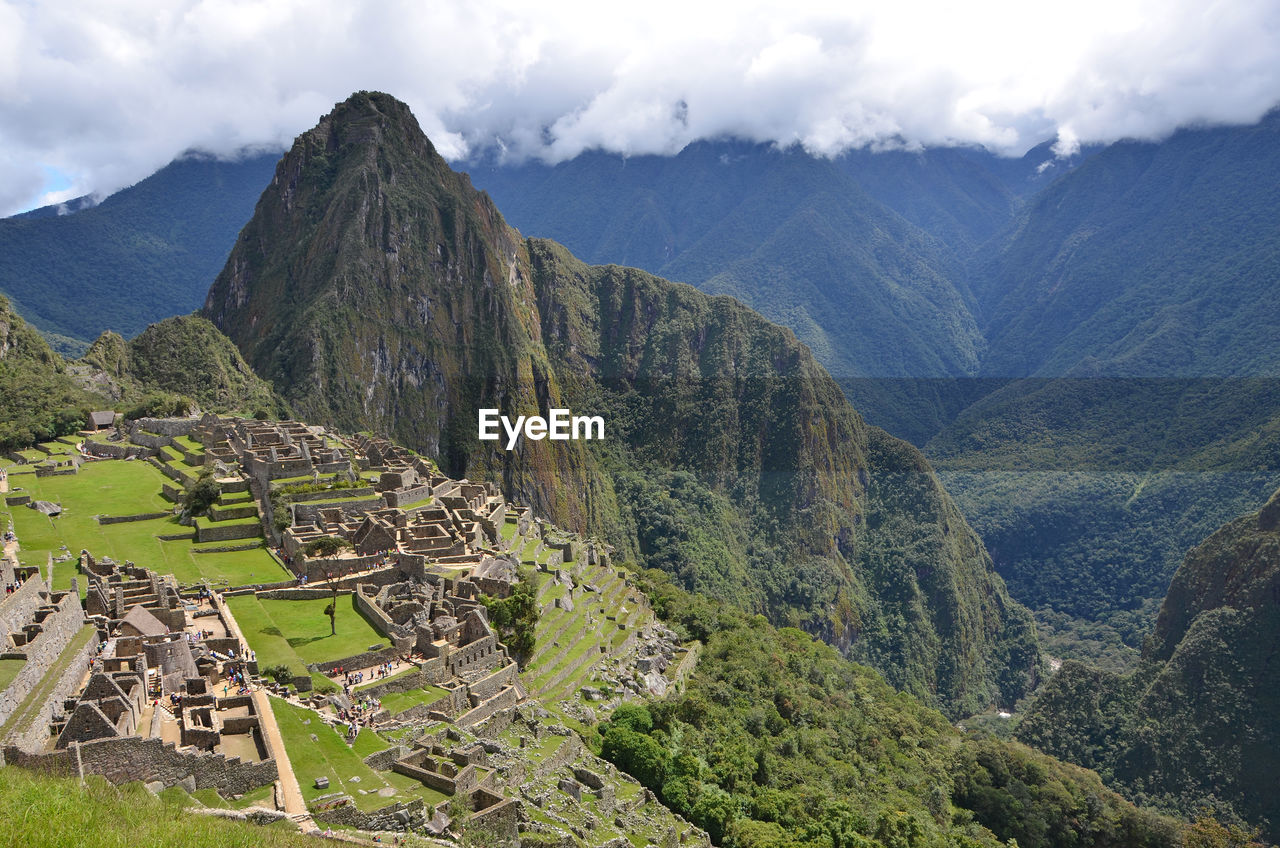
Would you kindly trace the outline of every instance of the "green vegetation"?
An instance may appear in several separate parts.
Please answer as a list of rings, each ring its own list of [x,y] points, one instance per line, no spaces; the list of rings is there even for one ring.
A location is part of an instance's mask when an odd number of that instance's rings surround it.
[[[277,600],[261,598],[250,594],[228,598],[228,603],[250,647],[265,666],[286,665],[296,674],[306,674],[306,664],[332,660],[363,653],[374,645],[387,643],[355,608],[351,595],[339,596],[336,611],[336,635],[330,634],[330,622],[323,609],[331,602],[326,598],[307,600]]]
[[[393,714],[397,714],[412,707],[422,705],[429,705],[439,700],[448,694],[446,690],[435,686],[427,686],[422,688],[399,693],[389,693],[380,697],[381,706]]]
[[[176,517],[100,525],[95,516],[108,510],[110,515],[135,515],[172,510],[172,505],[162,497],[161,486],[166,480],[149,462],[101,461],[86,463],[76,475],[37,478],[32,474],[10,473],[10,485],[35,499],[61,503],[64,512],[55,519],[22,506],[0,507],[0,515],[12,519],[20,544],[20,561],[43,566],[49,553],[56,558],[69,554],[72,558],[54,566],[54,589],[66,590],[76,573],[76,555],[85,548],[96,557],[108,556],[119,562],[131,561],[161,573],[171,573],[184,585],[206,581],[219,585],[244,585],[282,580],[288,575],[263,547],[242,551],[215,553],[195,553],[202,548],[189,539],[162,541],[159,537],[191,534],[191,528],[178,524]]]
[[[0,691],[7,688],[23,667],[26,661],[22,659],[0,659]]]
[[[491,624],[497,629],[504,644],[519,658],[527,659],[532,653],[536,639],[536,630],[539,618],[539,605],[535,593],[535,573],[528,569],[523,569],[519,580],[512,588],[511,595],[504,599],[499,599],[482,596],[481,600],[487,609]]]
[[[289,822],[265,827],[189,813],[188,808],[197,802],[180,791],[166,791],[156,798],[138,782],[115,787],[93,774],[83,781],[38,775],[13,766],[0,769],[0,820],[5,821],[7,831],[25,848],[62,848],[71,844],[88,848],[119,848],[123,846],[165,846],[169,848],[204,848],[212,844],[224,848],[314,848],[315,838],[302,835]]]
[[[27,325],[4,297],[0,297],[0,348],[5,352],[0,358],[0,452],[27,447],[37,442],[76,432],[84,426],[89,412],[103,402],[85,391],[67,374],[65,364],[33,328]]]
[[[392,772],[376,772],[363,762],[363,757],[377,749],[376,739],[357,737],[355,747],[349,746],[337,732],[312,711],[272,697],[271,704],[293,768],[305,799],[310,805],[319,795],[345,790],[361,810],[372,811],[396,802],[420,798],[430,805],[446,800],[447,796],[412,779]],[[315,789],[314,779],[322,776],[330,778],[330,788]],[[382,788],[395,789],[395,795],[386,798],[376,791]]]
[[[1263,790],[1280,770],[1280,712],[1277,708],[1280,674],[1274,663],[1276,636],[1280,631],[1280,603],[1274,591],[1280,576],[1280,495],[1278,491],[1261,511],[1232,521],[1190,552],[1175,575],[1138,667],[1126,676],[1067,662],[1038,696],[1017,728],[1018,737],[1056,756],[1095,769],[1134,800],[1186,814],[1206,808],[1228,823],[1244,822],[1260,827],[1268,842],[1280,840],[1280,798]]]
[[[268,153],[226,162],[203,156],[182,157],[144,180],[109,197],[99,205],[68,215],[31,215],[0,220],[0,254],[7,258],[0,272],[0,290],[13,298],[28,319],[41,329],[71,337],[82,347],[110,328],[132,337],[149,323],[197,309],[262,190],[271,180],[278,154]]]
[[[201,473],[197,481],[186,488],[184,492],[182,504],[185,511],[194,516],[203,515],[207,513],[210,506],[217,502],[221,494],[221,489],[211,471],[207,470]]]
[[[1019,846],[1179,845],[1179,827],[1171,820],[1137,809],[1105,788],[1095,774],[1064,765],[1019,745],[956,730],[939,714],[891,688],[874,671],[841,658],[833,649],[794,629],[775,629],[762,620],[707,599],[682,593],[657,572],[649,571],[643,577],[659,615],[681,630],[705,634],[708,643],[684,693],[645,705],[623,705],[601,728],[601,753],[657,792],[668,805],[708,830],[717,843],[731,846],[992,845],[1014,838]]]
[[[279,385],[300,415],[351,430],[386,432],[409,447],[433,446],[442,470],[456,477],[510,481],[508,495],[561,525],[598,534],[627,557],[658,562],[692,588],[713,590],[780,623],[799,625],[887,671],[893,681],[961,716],[1017,700],[1036,682],[1038,659],[1029,615],[1008,597],[977,540],[918,452],[863,424],[835,383],[793,335],[727,297],[711,297],[631,268],[586,266],[553,242],[522,238],[505,224],[494,205],[435,153],[405,105],[384,94],[360,92],[299,138],[284,160],[299,176],[286,198],[278,185],[268,189],[212,288],[204,314],[228,334],[261,375]],[[476,408],[498,406],[507,414],[531,414],[549,403],[604,416],[609,438],[591,443],[530,441],[516,455],[476,439]],[[405,233],[395,285],[380,278],[385,247],[338,210],[372,203],[388,230]],[[914,254],[893,260],[907,264],[921,298],[905,297],[924,314],[954,295]],[[902,304],[841,298],[864,314],[892,316]],[[375,369],[363,351],[383,350],[388,367]],[[390,378],[399,373],[434,373],[433,382]],[[334,288],[344,278],[365,282],[339,295]],[[415,305],[424,299],[442,305],[424,316]],[[442,259],[459,264],[457,275],[440,273]],[[512,279],[520,283],[494,289],[485,280]],[[461,345],[455,340],[457,320],[469,328]]]
[[[167,318],[149,326],[135,338],[127,342],[113,332],[104,332],[83,356],[81,367],[90,367],[94,379],[106,381],[128,400],[136,399],[128,417],[183,415],[193,403],[206,411],[224,412],[258,408],[278,417],[288,411],[270,387],[256,376],[233,345],[206,319],[194,315]]]

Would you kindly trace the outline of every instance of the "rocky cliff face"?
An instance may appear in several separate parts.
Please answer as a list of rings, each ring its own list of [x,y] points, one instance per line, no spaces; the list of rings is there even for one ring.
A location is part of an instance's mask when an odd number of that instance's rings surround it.
[[[584,265],[554,242],[524,239],[506,224],[490,200],[440,159],[405,106],[387,95],[360,93],[338,106],[288,151],[208,296],[204,312],[304,417],[348,428],[380,430],[434,457],[450,475],[500,481],[508,495],[563,525],[605,536],[625,554],[674,572],[688,586],[718,592],[779,622],[802,626],[883,669],[893,681],[957,713],[1012,700],[1027,690],[1039,663],[1028,615],[1009,600],[985,553],[917,451],[866,425],[796,337],[727,297],[713,298],[633,269]],[[606,438],[599,442],[522,441],[513,452],[477,437],[477,410],[486,406],[513,418],[559,407],[606,418]]]

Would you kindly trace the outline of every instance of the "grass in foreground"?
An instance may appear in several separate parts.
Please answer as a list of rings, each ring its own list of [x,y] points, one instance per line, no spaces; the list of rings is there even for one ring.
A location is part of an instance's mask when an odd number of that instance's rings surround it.
[[[9,686],[25,664],[27,660],[19,659],[0,659],[0,692]]]
[[[314,848],[323,842],[299,833],[286,823],[263,827],[192,814],[186,810],[191,800],[182,793],[166,792],[155,798],[138,783],[115,788],[97,775],[86,778],[83,786],[75,779],[46,777],[11,766],[0,770],[0,821],[5,822],[6,843],[27,848],[61,848],[75,845],[84,848],[124,848],[128,846],[166,846],[170,848],[203,848],[213,845],[223,848]]]

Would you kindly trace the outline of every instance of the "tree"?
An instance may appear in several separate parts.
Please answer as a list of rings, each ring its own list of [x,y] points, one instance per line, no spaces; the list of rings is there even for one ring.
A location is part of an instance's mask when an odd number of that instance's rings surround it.
[[[330,536],[323,536],[307,544],[304,549],[304,554],[310,558],[325,558],[330,559],[334,558],[347,547],[347,543],[341,538]]]
[[[330,618],[331,628],[331,636],[336,634],[336,614],[337,592],[336,584],[333,584],[333,598],[329,604],[324,608],[324,614]]]
[[[519,658],[527,658],[532,654],[536,639],[536,628],[540,613],[534,586],[533,573],[522,570],[519,581],[513,585],[511,595],[503,600],[484,596],[479,598],[488,611],[490,622],[500,633],[503,641]]]
[[[184,492],[182,504],[185,511],[193,516],[205,514],[221,495],[220,485],[215,480],[211,471],[206,469],[201,474],[198,480],[187,487]]]
[[[331,536],[323,536],[309,543],[304,549],[305,556],[312,558],[321,558],[332,559],[348,546],[345,540]],[[326,571],[326,577],[332,589],[333,595],[332,601],[326,607],[323,612],[330,618],[331,628],[331,635],[336,635],[336,615],[338,592],[336,580],[334,575]]]

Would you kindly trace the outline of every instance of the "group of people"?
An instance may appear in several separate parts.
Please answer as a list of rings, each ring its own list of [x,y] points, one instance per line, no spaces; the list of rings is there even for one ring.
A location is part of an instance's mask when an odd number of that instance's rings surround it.
[[[247,679],[242,669],[231,666],[227,666],[228,677],[227,678],[229,682],[224,684],[223,690],[224,698],[228,696],[233,683],[237,688],[237,694],[241,695],[250,693]]]
[[[16,592],[22,585],[25,582],[26,578],[20,575],[15,581],[6,584],[5,589],[7,595]]]
[[[359,732],[360,727],[372,726],[372,716],[381,708],[381,701],[373,698],[360,697],[353,700],[351,709],[339,709],[338,718],[340,722],[349,725],[346,736],[349,740],[354,739]]]

